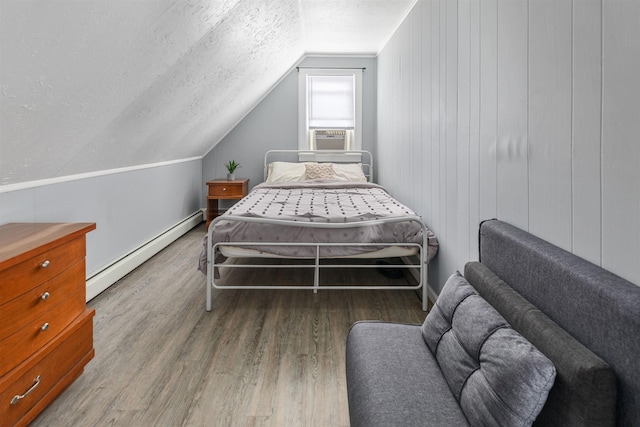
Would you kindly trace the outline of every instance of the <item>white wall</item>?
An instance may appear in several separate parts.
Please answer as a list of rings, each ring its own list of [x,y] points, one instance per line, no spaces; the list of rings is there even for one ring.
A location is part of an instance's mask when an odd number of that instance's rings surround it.
[[[458,0],[420,0],[378,57],[378,118],[377,139],[378,181],[401,200],[420,212],[439,238],[442,247],[430,270],[430,284],[439,291],[452,271],[463,268],[465,261],[478,258],[477,228],[480,220],[497,217],[524,229],[640,285],[640,24],[640,2],[633,0]]]
[[[45,182],[0,187],[0,224],[12,222],[95,222],[98,228],[87,235],[87,277],[95,273],[199,210],[202,203],[201,183],[202,179],[201,158],[160,165],[129,170],[117,170],[89,176],[66,177],[62,182]]]
[[[297,150],[298,126],[298,72],[294,67],[270,92],[218,145],[206,155],[203,161],[203,180],[224,179],[227,175],[223,164],[233,158],[243,166],[236,171],[236,178],[249,178],[251,187],[262,182],[264,153],[269,150],[278,149],[286,149]],[[327,57],[321,56],[304,58],[299,66],[310,67],[331,67],[366,68],[363,75],[363,150],[374,150],[376,110],[376,61],[374,57],[355,57],[347,56]],[[221,207],[230,205],[221,201]]]

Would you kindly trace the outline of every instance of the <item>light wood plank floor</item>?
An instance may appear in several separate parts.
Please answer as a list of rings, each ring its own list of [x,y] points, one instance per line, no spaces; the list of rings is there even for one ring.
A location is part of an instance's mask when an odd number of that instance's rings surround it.
[[[338,291],[274,290],[268,291],[214,290],[213,312],[205,312],[205,276],[195,269],[205,230],[201,224],[89,303],[96,311],[94,336],[96,356],[87,366],[83,375],[34,421],[35,426],[349,426],[344,364],[346,336],[350,325],[357,320],[372,319],[419,323],[426,316],[414,291]],[[374,280],[388,280],[374,270],[369,272],[359,270],[356,275],[375,275]],[[287,270],[282,276],[295,281],[296,270]]]

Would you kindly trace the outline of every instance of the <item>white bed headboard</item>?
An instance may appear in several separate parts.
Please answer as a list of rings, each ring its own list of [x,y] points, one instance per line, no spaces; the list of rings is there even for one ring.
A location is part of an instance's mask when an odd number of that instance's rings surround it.
[[[264,160],[264,171],[263,178],[266,182],[269,164],[275,161],[302,162],[337,163],[361,163],[363,172],[368,182],[373,182],[373,156],[369,151],[359,150],[324,150],[320,151],[304,150],[270,150],[265,153]]]

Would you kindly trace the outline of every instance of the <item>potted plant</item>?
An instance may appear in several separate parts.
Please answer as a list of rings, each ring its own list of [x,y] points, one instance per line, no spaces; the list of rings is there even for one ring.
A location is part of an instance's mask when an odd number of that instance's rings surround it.
[[[229,160],[225,165],[226,168],[228,172],[227,176],[227,180],[231,181],[236,179],[234,173],[237,168],[240,167],[240,164],[234,160]]]

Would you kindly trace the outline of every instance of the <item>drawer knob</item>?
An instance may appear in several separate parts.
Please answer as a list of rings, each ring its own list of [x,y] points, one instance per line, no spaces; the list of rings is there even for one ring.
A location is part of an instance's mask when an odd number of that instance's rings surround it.
[[[41,268],[46,268],[50,265],[50,261],[49,260],[45,260],[41,265]]]
[[[34,383],[24,394],[20,395],[15,395],[12,400],[11,399],[10,405],[14,405],[24,398],[37,388],[40,383],[41,379],[41,375],[38,375]]]
[[[43,331],[44,331],[48,330],[49,326],[49,323],[45,323],[41,326],[40,330]]]
[[[41,299],[44,301],[45,301],[50,297],[50,293],[49,292],[45,292],[41,295]]]
[[[222,191],[226,191],[228,189],[225,187],[223,187]]]

